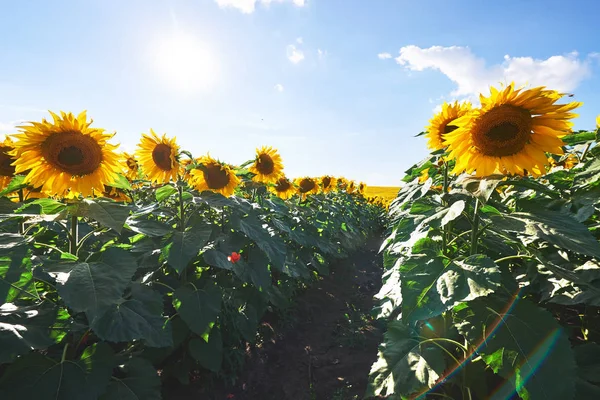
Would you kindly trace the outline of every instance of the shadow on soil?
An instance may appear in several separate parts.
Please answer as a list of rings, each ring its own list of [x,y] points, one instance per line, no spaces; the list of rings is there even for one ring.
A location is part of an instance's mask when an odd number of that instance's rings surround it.
[[[332,265],[330,275],[324,278],[298,296],[295,303],[295,307],[276,321],[266,321],[262,323],[261,330],[268,340],[264,340],[262,345],[249,348],[247,361],[243,371],[234,387],[214,389],[209,394],[207,388],[194,385],[170,391],[164,395],[167,400],[213,399],[254,400],[340,400],[361,399],[366,389],[368,373],[376,357],[382,334],[370,316],[374,296],[381,286],[381,258],[378,254],[381,238],[371,240],[361,249]]]

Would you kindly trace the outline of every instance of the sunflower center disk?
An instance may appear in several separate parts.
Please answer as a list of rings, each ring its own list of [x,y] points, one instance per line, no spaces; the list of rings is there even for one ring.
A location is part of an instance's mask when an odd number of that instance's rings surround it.
[[[508,156],[519,153],[525,146],[529,142],[531,134],[531,114],[526,110],[509,105],[503,105],[492,109],[480,117],[475,123],[472,136],[474,143],[481,153],[487,156],[497,157]]]
[[[312,181],[307,179],[305,179],[301,181],[299,185],[301,194],[302,193],[306,193],[314,189],[315,185],[316,184]]]
[[[291,186],[290,182],[288,180],[284,179],[278,181],[275,188],[278,192],[283,192],[288,190]]]
[[[152,153],[152,157],[155,164],[161,169],[165,171],[169,171],[172,169],[171,154],[171,147],[165,144],[161,143],[156,145]]]
[[[330,186],[331,182],[331,178],[325,177],[322,182],[323,182],[323,186],[324,188],[328,188]]]
[[[211,189],[221,189],[225,187],[229,184],[229,175],[226,170],[222,169],[220,165],[206,165],[204,172],[204,176],[207,186]]]
[[[6,147],[0,147],[0,176],[13,176],[15,171],[15,167],[10,164],[15,160],[5,153],[13,149]]]
[[[130,170],[136,170],[137,172],[138,166],[138,165],[136,161],[132,159],[128,159],[126,162],[127,166]]]
[[[42,144],[42,154],[49,163],[56,168],[71,175],[81,176],[90,174],[94,172],[100,167],[102,160],[102,151],[100,146],[92,137],[84,135],[79,132],[59,132],[48,137]]]
[[[446,125],[444,128],[444,134],[447,134],[452,132],[457,129],[458,129],[458,127],[454,125]]]
[[[259,172],[264,175],[270,175],[274,170],[274,163],[272,159],[269,155],[265,154],[261,154],[258,158],[257,166],[256,167]]]

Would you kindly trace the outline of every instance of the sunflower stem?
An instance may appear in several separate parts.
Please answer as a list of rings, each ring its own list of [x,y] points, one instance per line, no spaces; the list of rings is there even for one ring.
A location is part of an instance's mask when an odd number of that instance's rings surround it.
[[[443,190],[442,199],[444,206],[447,206],[447,202],[445,198],[447,192],[448,184],[448,166],[444,161],[443,166]],[[447,253],[447,247],[448,247],[447,243],[449,231],[448,223],[443,227],[442,238],[442,251],[445,256]]]
[[[479,214],[479,198],[475,198],[475,202],[473,218],[473,227],[471,233],[471,249],[470,254],[472,255],[477,254],[478,240],[478,236]]]
[[[71,222],[69,240],[69,253],[76,255],[77,251],[78,243],[78,217],[73,215],[72,217],[71,215]]]
[[[581,155],[579,160],[580,162],[584,162],[585,160],[585,156],[586,156],[589,149],[591,145],[591,142],[588,142]]]
[[[181,232],[185,232],[185,218],[183,194],[183,188],[181,185],[177,185],[178,189],[179,198],[180,218],[179,229],[180,227]]]

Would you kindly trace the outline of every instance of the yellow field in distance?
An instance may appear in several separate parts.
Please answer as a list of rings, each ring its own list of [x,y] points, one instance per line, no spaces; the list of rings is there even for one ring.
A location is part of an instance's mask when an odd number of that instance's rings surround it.
[[[377,196],[388,199],[392,199],[396,197],[400,188],[400,187],[376,186],[367,186],[365,192],[365,197],[372,197]]]

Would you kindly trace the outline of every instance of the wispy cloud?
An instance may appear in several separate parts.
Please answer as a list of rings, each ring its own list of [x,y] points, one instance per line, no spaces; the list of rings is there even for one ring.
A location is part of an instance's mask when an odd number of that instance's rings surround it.
[[[392,55],[390,53],[384,52],[382,53],[380,53],[377,55],[379,59],[388,59],[392,58]]]
[[[2,122],[0,122],[0,133],[16,133],[16,127],[26,122],[27,121],[21,120],[13,120],[15,121],[10,121],[6,123]]]
[[[325,58],[328,54],[327,50],[317,49],[318,58],[321,59]]]
[[[296,40],[297,43],[299,44],[303,44],[303,39],[302,37],[298,37]]]
[[[296,64],[302,61],[305,57],[303,51],[299,49],[294,45],[288,45],[287,48],[287,56],[290,61],[291,62],[295,64]]]
[[[291,3],[298,7],[302,7],[306,5],[306,0],[215,0],[219,7],[224,8],[233,8],[237,9],[243,13],[249,14],[254,12],[257,4],[268,6],[272,3]]]
[[[422,71],[426,69],[439,70],[458,86],[450,95],[453,96],[471,98],[481,93],[488,93],[490,85],[513,82],[517,85],[546,86],[551,89],[561,91],[571,91],[578,87],[582,81],[591,76],[591,57],[582,58],[575,52],[562,55],[555,55],[545,59],[535,59],[531,57],[512,57],[506,54],[502,63],[487,66],[485,60],[473,54],[468,47],[453,46],[449,47],[435,46],[428,48],[422,48],[412,45],[400,48],[400,55],[395,59],[397,63],[412,71]]]
[[[276,84],[274,87],[275,90],[279,92],[283,92],[284,90],[284,89],[283,85],[279,84]]]

